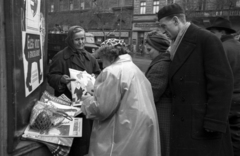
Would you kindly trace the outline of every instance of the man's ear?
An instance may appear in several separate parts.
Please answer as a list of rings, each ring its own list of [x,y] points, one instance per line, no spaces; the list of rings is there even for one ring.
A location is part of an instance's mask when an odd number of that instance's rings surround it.
[[[173,19],[175,25],[178,25],[179,24],[179,20],[177,16],[175,16],[171,19]]]

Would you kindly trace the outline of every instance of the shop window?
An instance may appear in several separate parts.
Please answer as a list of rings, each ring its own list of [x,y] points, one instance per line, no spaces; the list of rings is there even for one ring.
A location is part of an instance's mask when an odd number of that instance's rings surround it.
[[[157,13],[159,10],[159,1],[153,1],[153,14]]]
[[[140,14],[146,14],[146,2],[140,2]]]

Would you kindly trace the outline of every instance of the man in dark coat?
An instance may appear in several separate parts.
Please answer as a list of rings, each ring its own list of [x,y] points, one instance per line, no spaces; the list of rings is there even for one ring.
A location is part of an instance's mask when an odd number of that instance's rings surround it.
[[[240,156],[240,42],[234,39],[234,37],[230,34],[236,33],[236,32],[231,26],[231,22],[227,19],[220,17],[218,17],[211,26],[207,28],[209,30],[219,38],[222,42],[229,62],[233,73],[234,79],[234,88],[233,92],[231,108],[229,117],[229,121],[231,133],[232,142],[234,151],[234,156]]]
[[[81,71],[85,70],[90,74],[99,74],[100,70],[99,66],[96,60],[84,49],[85,37],[85,31],[79,26],[74,26],[69,29],[68,35],[66,39],[68,46],[54,56],[49,68],[48,81],[49,85],[54,88],[55,92],[55,96],[59,96],[64,93],[68,98],[72,99],[72,95],[67,86],[69,82],[75,80],[70,78],[69,68],[75,69]],[[69,156],[82,156],[87,154],[88,152],[90,138],[91,130],[91,121],[86,119],[82,114],[83,122],[83,133],[81,138],[75,138],[72,145]]]
[[[221,42],[216,36],[207,31],[187,22],[184,11],[178,4],[172,4],[166,6],[159,10],[158,15],[159,25],[163,33],[167,35],[172,40],[170,52],[170,57],[172,61],[169,68],[169,83],[172,96],[172,100],[170,126],[171,131],[170,136],[170,156],[232,156],[233,154],[228,122],[228,116],[230,108],[233,88],[233,76]]]

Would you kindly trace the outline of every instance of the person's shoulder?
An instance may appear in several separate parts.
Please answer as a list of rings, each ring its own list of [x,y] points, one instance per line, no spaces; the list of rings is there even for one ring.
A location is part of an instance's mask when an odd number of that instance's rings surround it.
[[[198,26],[194,26],[196,27],[194,28],[196,33],[197,33],[200,38],[201,36],[204,37],[211,37],[216,36],[209,31],[204,28]]]

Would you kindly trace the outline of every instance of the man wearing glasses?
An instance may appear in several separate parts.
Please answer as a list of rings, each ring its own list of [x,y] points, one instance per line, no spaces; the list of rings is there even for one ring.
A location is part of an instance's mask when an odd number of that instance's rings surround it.
[[[158,17],[159,26],[164,34],[166,34],[172,41],[170,49],[171,61],[172,59],[169,70],[169,83],[172,96],[171,116],[170,125],[170,156],[233,156],[228,121],[228,116],[231,103],[231,98],[233,90],[233,78],[230,66],[226,57],[223,46],[220,40],[211,33],[192,24],[186,21],[186,17],[184,11],[180,5],[176,4],[172,4],[166,6],[159,10]]]

